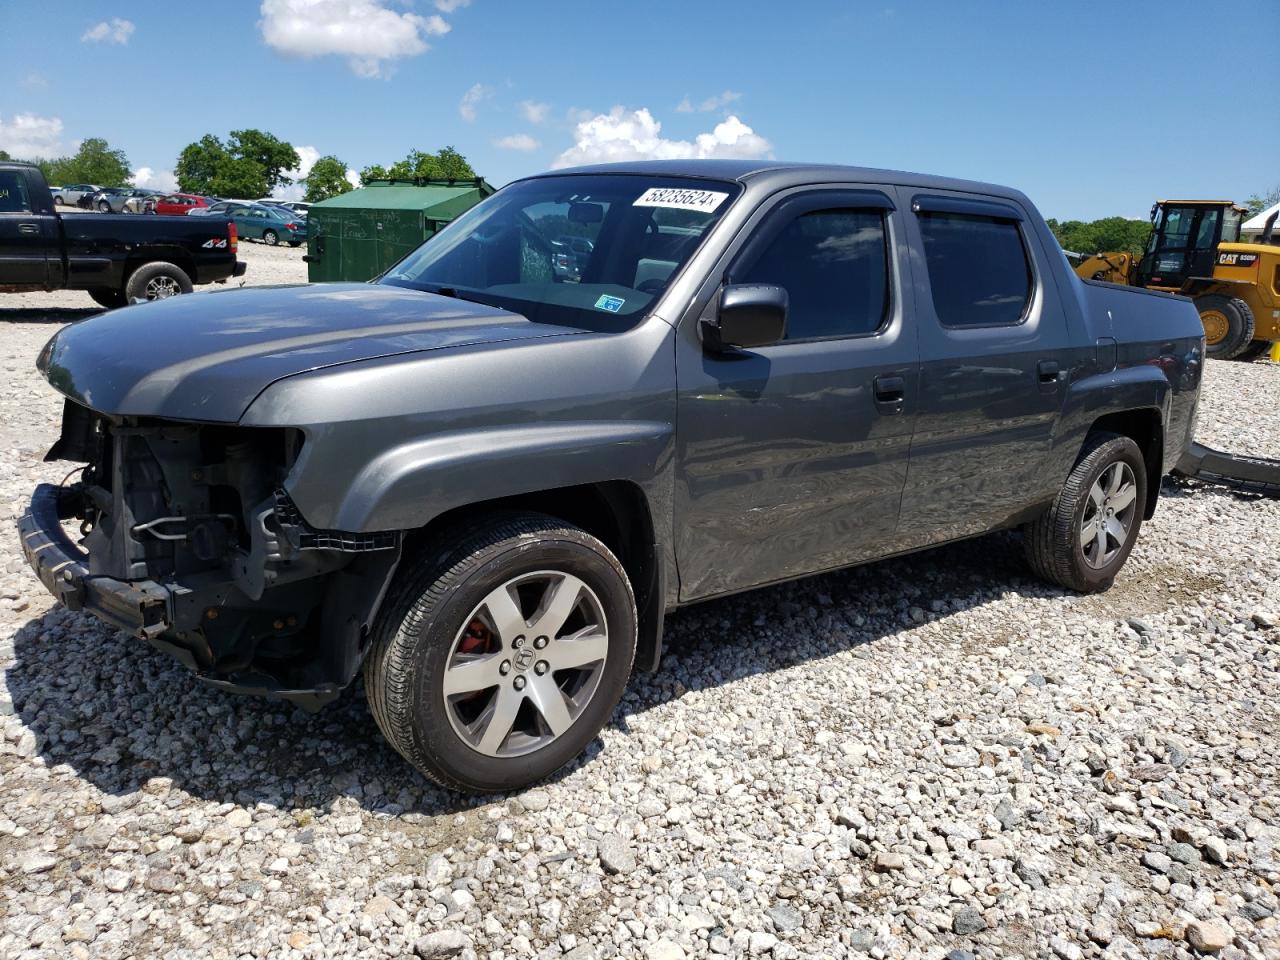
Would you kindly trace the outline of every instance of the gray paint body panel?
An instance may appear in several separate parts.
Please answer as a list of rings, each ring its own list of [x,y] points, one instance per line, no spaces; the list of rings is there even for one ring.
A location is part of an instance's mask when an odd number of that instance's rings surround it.
[[[684,602],[920,547],[1018,522],[1043,508],[1067,474],[1089,425],[1108,412],[1154,410],[1164,428],[1164,462],[1170,467],[1191,437],[1202,359],[1202,327],[1190,301],[1081,282],[1070,270],[1042,219],[1021,192],[986,184],[859,168],[728,161],[667,161],[564,170],[555,175],[604,172],[739,180],[744,190],[639,325],[621,334],[598,334],[534,324],[499,310],[395,288],[363,285],[190,298],[126,310],[64,330],[48,348],[86,402],[107,413],[300,428],[307,438],[285,486],[307,521],[320,528],[372,531],[420,527],[453,507],[545,489],[610,480],[632,481],[644,492],[668,568],[668,602]],[[704,353],[696,324],[713,306],[725,265],[780,198],[815,187],[882,190],[892,198],[894,313],[888,329],[876,338],[780,344],[731,358]],[[934,317],[910,198],[920,192],[996,199],[1026,212],[1022,225],[1036,268],[1036,297],[1027,324],[994,330],[944,331]],[[869,385],[876,375],[902,373],[908,390],[901,414],[877,410]],[[1059,362],[1062,381],[1045,389],[1034,374],[1041,358]],[[1098,339],[1115,338],[1115,366],[1099,364]],[[190,343],[164,337],[184,319],[197,329]],[[188,305],[207,313],[201,321],[176,309]]]

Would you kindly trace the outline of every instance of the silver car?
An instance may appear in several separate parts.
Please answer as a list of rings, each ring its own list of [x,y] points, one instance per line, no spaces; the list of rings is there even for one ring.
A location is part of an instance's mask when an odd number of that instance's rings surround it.
[[[105,188],[91,196],[91,208],[103,213],[141,212],[137,205],[144,198],[151,196],[155,192],[131,188]],[[130,201],[134,201],[134,207],[130,209]]]
[[[53,191],[54,204],[59,205],[76,206],[83,196],[98,192],[102,187],[90,184],[73,184],[61,187]]]
[[[234,209],[242,207],[250,207],[254,205],[252,202],[240,200],[220,200],[207,207],[195,207],[188,211],[187,215],[199,217],[203,216],[228,217]]]

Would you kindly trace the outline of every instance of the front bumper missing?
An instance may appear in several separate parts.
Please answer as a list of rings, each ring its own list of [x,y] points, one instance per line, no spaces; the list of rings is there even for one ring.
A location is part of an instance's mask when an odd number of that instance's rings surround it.
[[[174,592],[155,581],[127,582],[89,573],[86,552],[72,542],[61,525],[58,506],[60,487],[43,483],[36,488],[28,508],[18,522],[19,535],[26,560],[49,591],[69,610],[89,613],[116,628],[144,640],[189,668],[200,681],[228,692],[276,698],[288,701],[312,712],[341,695],[342,686],[324,682],[313,687],[299,688],[283,685],[268,675],[250,672],[224,677],[202,669],[191,650],[163,636],[173,623]]]
[[[19,536],[26,560],[49,591],[69,610],[88,612],[117,628],[145,640],[154,641],[169,628],[170,590],[152,581],[127,582],[91,574],[86,563],[88,555],[70,540],[61,526],[58,510],[59,487],[49,484],[42,484],[37,487],[27,510],[18,521]]]

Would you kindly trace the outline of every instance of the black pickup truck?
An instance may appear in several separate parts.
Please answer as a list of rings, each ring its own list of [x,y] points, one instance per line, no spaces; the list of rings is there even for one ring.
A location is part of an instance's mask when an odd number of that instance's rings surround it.
[[[151,218],[93,213],[57,214],[51,193],[40,169],[28,163],[0,163],[0,292],[69,289],[85,289],[96,302],[110,309],[140,300],[154,300],[192,291],[194,284],[221,282],[244,274],[246,265],[236,259],[237,239],[235,226],[220,218]]]

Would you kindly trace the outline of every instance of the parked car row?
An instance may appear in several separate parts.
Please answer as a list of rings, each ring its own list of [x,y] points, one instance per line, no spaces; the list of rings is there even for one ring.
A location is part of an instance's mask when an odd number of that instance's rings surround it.
[[[90,184],[75,184],[51,190],[55,204],[72,205],[105,213],[129,213],[171,216],[224,217],[235,222],[242,238],[259,240],[269,245],[284,243],[296,248],[306,241],[307,234],[307,210],[311,204],[299,201],[282,201],[267,199],[257,201],[231,200],[186,193],[163,193],[135,188],[108,187],[100,188]]]

